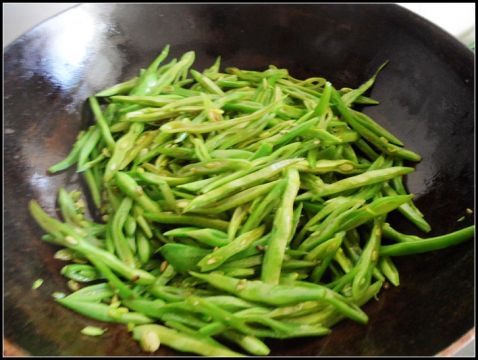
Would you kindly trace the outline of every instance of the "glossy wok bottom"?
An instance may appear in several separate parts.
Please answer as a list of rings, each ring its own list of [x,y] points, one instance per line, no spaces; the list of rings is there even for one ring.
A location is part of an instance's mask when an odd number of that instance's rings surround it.
[[[221,55],[225,66],[262,69],[270,64],[288,68],[294,77],[324,76],[336,86],[356,87],[387,59],[391,61],[381,74],[371,95],[382,103],[365,111],[406,142],[406,146],[422,155],[424,159],[407,179],[408,190],[416,194],[417,204],[433,227],[432,236],[470,225],[472,218],[457,224],[466,208],[473,208],[474,188],[473,54],[439,29],[403,9],[389,5],[138,5],[87,4],[73,9],[42,24],[13,43],[5,52],[5,236],[4,240],[5,284],[5,338],[32,355],[138,355],[142,354],[123,326],[108,325],[109,331],[99,339],[80,335],[80,329],[95,322],[72,313],[52,301],[51,292],[68,290],[59,272],[62,262],[51,259],[56,247],[40,241],[42,232],[27,213],[27,202],[35,197],[50,213],[54,213],[56,192],[60,185],[78,186],[78,178],[73,170],[56,176],[47,176],[46,169],[66,155],[79,129],[86,125],[81,119],[82,104],[87,97],[102,88],[127,79],[149,63],[165,44],[171,44],[174,57],[189,49],[197,52],[196,67],[200,69],[211,64],[217,55]],[[371,319],[367,327],[343,320],[328,337],[269,342],[273,355],[433,355],[450,345],[473,327],[474,309],[474,243],[470,241],[456,247],[424,255],[397,259],[402,286],[382,291],[378,299],[363,307]],[[397,214],[389,219],[399,230],[418,233]],[[35,292],[30,288],[36,278],[46,279],[44,285]],[[178,354],[163,346],[158,355]]]

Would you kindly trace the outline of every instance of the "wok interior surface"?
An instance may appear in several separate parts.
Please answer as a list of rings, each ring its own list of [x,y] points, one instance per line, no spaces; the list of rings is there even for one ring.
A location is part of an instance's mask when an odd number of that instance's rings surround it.
[[[323,76],[337,87],[356,87],[369,78],[386,59],[391,61],[379,76],[371,94],[381,105],[366,108],[366,112],[405,142],[405,146],[422,155],[423,159],[405,181],[409,190],[416,195],[416,203],[432,226],[431,237],[471,225],[473,218],[457,223],[467,208],[473,208],[474,190],[474,131],[473,54],[449,35],[422,19],[395,5],[246,5],[86,4],[72,9],[40,25],[17,40],[5,52],[4,84],[5,94],[5,238],[4,242],[5,286],[5,338],[33,355],[143,355],[123,325],[106,325],[108,331],[100,338],[84,337],[79,331],[86,325],[104,325],[75,314],[54,302],[51,295],[54,291],[69,292],[59,270],[65,263],[52,259],[57,247],[41,241],[42,230],[34,223],[27,210],[28,200],[35,198],[50,214],[54,214],[57,189],[66,184],[68,189],[82,186],[74,169],[50,177],[45,170],[67,154],[79,130],[87,126],[81,115],[85,99],[99,90],[134,76],[152,60],[166,44],[170,44],[173,58],[189,50],[196,50],[195,68],[202,70],[221,54],[223,67],[234,66],[246,69],[265,69],[269,64],[288,69],[295,78]],[[367,327],[344,320],[327,337],[268,342],[274,355],[433,355],[450,345],[474,326],[474,241],[469,241],[455,247],[423,255],[395,259],[401,278],[401,287],[384,290],[364,308],[370,319]],[[388,220],[400,231],[421,234],[398,214],[392,214]],[[44,285],[34,292],[30,287],[36,278],[45,278]],[[162,346],[157,354],[164,355],[179,354]]]

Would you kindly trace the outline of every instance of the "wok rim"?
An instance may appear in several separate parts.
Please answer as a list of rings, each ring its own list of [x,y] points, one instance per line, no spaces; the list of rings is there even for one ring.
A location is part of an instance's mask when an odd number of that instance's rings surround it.
[[[442,37],[444,41],[453,42],[456,48],[460,48],[461,56],[467,57],[473,61],[474,55],[473,51],[451,34],[439,26],[418,14],[404,7],[397,4],[383,4],[378,3],[377,5],[384,5],[394,8],[400,16],[403,16],[406,21],[409,21],[411,26],[415,24],[425,28],[434,35]],[[439,352],[433,355],[439,357],[453,357],[461,350],[471,343],[475,338],[475,325],[466,332],[466,333]],[[43,20],[20,35],[8,44],[4,49],[4,58],[11,49],[26,36],[49,21],[68,12],[89,4],[90,3],[81,3],[65,9],[58,13]],[[3,341],[4,349],[3,356],[17,357],[34,356],[4,336]],[[292,5],[289,3],[284,3],[281,5]],[[329,5],[338,5],[336,2]],[[154,5],[162,3],[149,3]],[[304,3],[298,3],[298,5],[304,5]],[[344,5],[350,5],[350,3],[344,3]],[[232,5],[239,3],[228,3]],[[254,3],[260,6],[261,3]],[[185,3],[179,3],[181,6]],[[255,5],[250,3],[246,5]],[[359,3],[353,5],[362,5]],[[205,3],[208,4],[215,4],[213,3]],[[140,6],[142,3],[138,3]],[[312,2],[310,5],[314,5]]]

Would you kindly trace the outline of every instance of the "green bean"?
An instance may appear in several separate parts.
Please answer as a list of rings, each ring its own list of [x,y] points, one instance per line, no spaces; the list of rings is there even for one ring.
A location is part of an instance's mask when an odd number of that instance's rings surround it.
[[[255,153],[248,159],[251,160],[255,160],[262,157],[270,155],[272,153],[273,147],[272,145],[266,142],[264,143],[262,143]]]
[[[331,94],[332,87],[330,82],[326,82],[324,88],[320,101],[316,108],[314,110],[314,114],[318,116],[323,116],[329,106],[329,105]]]
[[[357,109],[357,105],[379,104],[364,94],[372,87],[380,70],[356,89],[344,87],[338,91],[323,77],[297,79],[273,65],[263,70],[221,69],[221,57],[202,72],[194,70],[195,53],[191,51],[169,61],[169,45],[149,65],[134,78],[89,96],[88,100],[95,122],[78,135],[67,157],[48,169],[51,174],[74,166],[81,171],[95,209],[90,215],[79,191],[68,192],[60,186],[58,193],[59,220],[49,216],[34,200],[28,204],[31,215],[44,232],[40,239],[63,248],[55,253],[54,259],[73,262],[60,269],[73,293],[53,295],[67,308],[100,321],[126,324],[144,351],[155,352],[162,343],[180,351],[212,356],[242,355],[227,349],[221,342],[234,344],[252,355],[263,356],[271,352],[261,340],[327,335],[334,324],[346,317],[363,324],[369,319],[360,307],[377,295],[383,284],[400,285],[399,273],[391,257],[437,250],[458,244],[474,236],[474,226],[427,239],[401,233],[385,221],[387,214],[397,210],[424,232],[432,229],[406,190],[404,181],[413,168],[404,165],[404,160],[421,161],[420,155],[404,148],[403,142],[378,122]],[[79,283],[100,282],[80,289]]]
[[[188,176],[210,174],[218,173],[226,171],[243,169],[252,167],[250,161],[239,159],[215,159],[213,160],[196,163],[191,164],[184,167],[177,173],[181,176]]]
[[[227,232],[227,235],[228,241],[232,241],[235,237],[242,223],[242,222],[247,215],[247,211],[249,210],[247,205],[242,205],[240,206],[239,206],[235,209],[231,218]]]
[[[65,299],[70,300],[76,300],[84,302],[100,302],[107,299],[113,297],[114,293],[109,284],[105,283],[101,283],[93,285],[87,286],[80,289],[67,296]]]
[[[411,199],[411,195],[399,195],[395,196],[390,196],[376,199],[371,203],[362,207],[362,208],[356,210],[349,214],[341,223],[340,229],[343,231],[347,231],[365,223],[375,217],[386,214],[391,211],[397,208],[402,204]]]
[[[310,278],[314,283],[318,283],[329,266],[341,244],[343,239],[343,232],[339,232],[336,236],[331,239],[320,244],[310,251],[309,255],[306,256],[306,259],[319,259],[320,263],[313,270],[310,276]]]
[[[379,156],[379,155],[367,142],[362,139],[358,139],[355,143],[354,145],[366,156],[372,161],[376,160]]]
[[[270,353],[270,349],[260,340],[257,337],[249,335],[245,335],[233,330],[228,330],[221,334],[226,339],[235,343],[251,354],[259,356],[265,356]]]
[[[420,237],[413,235],[409,235],[398,232],[398,231],[391,227],[389,223],[384,223],[382,228],[383,232],[383,236],[390,239],[400,242],[420,241],[421,239]]]
[[[380,102],[376,100],[366,96],[360,95],[354,102],[354,104],[367,105],[376,105],[380,104]]]
[[[154,332],[161,341],[163,343],[170,347],[179,351],[195,353],[206,356],[243,356],[240,354],[230,350],[217,347],[186,334],[155,324],[151,325],[146,325],[136,326],[133,330],[133,336],[135,340],[139,340],[146,332]]]
[[[96,270],[95,268],[89,265],[83,264],[72,264],[64,266],[61,270],[61,274],[70,279],[80,282],[89,282],[97,280],[103,278]]]
[[[211,253],[207,255],[198,262],[198,266],[199,266],[202,272],[210,271],[216,268],[222,264],[233,255],[246,249],[255,241],[261,237],[264,231],[264,227],[260,227],[255,229],[241,235],[224,246],[219,248]]]
[[[396,145],[403,146],[403,143],[391,133],[381,126],[368,116],[366,114],[356,111],[352,110],[352,112],[355,116],[356,120],[361,124],[370,130],[374,132],[379,136],[381,136],[386,139],[392,143]]]
[[[359,160],[356,154],[351,145],[347,144],[346,144],[342,146],[344,150],[343,152],[345,159],[346,159],[354,163],[359,163]]]
[[[276,180],[271,182],[260,185],[255,186],[231,196],[218,202],[213,204],[209,207],[205,208],[204,211],[211,214],[222,213],[230,209],[244,204],[249,202],[254,199],[270,191],[280,180]]]
[[[368,171],[364,173],[337,181],[331,184],[326,184],[320,189],[314,192],[315,196],[324,196],[328,196],[359,187],[383,182],[397,176],[401,176],[411,172],[415,169],[408,167],[391,167],[391,168]],[[301,199],[307,198],[304,194],[301,197]],[[312,194],[307,197],[314,196]]]
[[[250,122],[254,120],[257,120],[267,113],[271,109],[274,104],[272,104],[261,109],[251,114],[231,120],[218,121],[206,124],[196,124],[198,125],[190,124],[185,124],[182,122],[172,121],[161,126],[161,130],[167,133],[176,133],[181,132],[196,133],[200,134],[203,133],[207,133],[220,130],[244,123]]]
[[[106,166],[104,177],[105,183],[112,179],[117,171],[122,170],[121,166],[126,156],[128,151],[132,149],[137,138],[143,130],[144,126],[139,123],[134,123],[130,128],[126,134],[118,140],[115,146],[114,151],[111,157]]]
[[[201,180],[193,181],[189,182],[185,184],[181,184],[177,186],[179,189],[183,189],[192,192],[197,192],[199,191],[209,184],[223,177],[225,175],[215,175],[215,176]]]
[[[274,146],[280,146],[287,143],[295,138],[308,131],[312,126],[316,125],[318,119],[314,118],[312,119],[307,121],[291,129],[288,133],[283,135],[276,140],[271,143]]]
[[[133,292],[128,285],[127,285],[113,273],[109,267],[95,256],[91,254],[87,255],[87,257],[90,262],[97,268],[108,281],[110,286],[117,291],[121,298],[129,298],[133,296]]]
[[[203,258],[211,252],[208,250],[197,247],[181,244],[173,243],[162,245],[159,251],[164,258],[173,266],[176,271],[181,272],[186,272],[192,270],[197,270],[197,263]]]
[[[358,88],[349,92],[342,96],[342,99],[346,105],[351,105],[355,100],[369,89],[374,83],[378,74],[388,63],[388,61],[386,61],[379,67],[372,77],[363,84]]]
[[[124,223],[124,226],[125,234],[130,237],[134,236],[134,235],[136,231],[137,224],[135,219],[132,215],[128,215]]]
[[[88,223],[75,205],[74,201],[64,188],[60,188],[58,192],[58,201],[62,215],[65,221],[73,226],[84,227],[90,225]]]
[[[309,324],[315,324],[317,323],[326,326],[331,326],[333,325],[343,318],[343,315],[337,312],[332,306],[328,306],[327,308],[319,312],[304,316],[290,319],[289,321],[293,322]],[[356,299],[355,302],[358,306],[360,306],[367,302],[374,297],[375,297],[382,286],[382,282],[378,281],[371,285],[360,299]]]
[[[331,213],[339,206],[346,203],[352,201],[343,197],[336,197],[325,202],[323,207],[320,208],[313,217],[311,217],[307,223],[303,226],[300,232],[296,235],[294,240],[292,244],[295,249],[303,239],[307,231],[318,222],[323,219]]]
[[[147,211],[158,212],[161,210],[157,202],[155,202],[148,197],[144,192],[141,186],[139,186],[133,178],[123,172],[117,172],[115,175],[115,181],[117,185],[123,193],[134,200],[142,207]]]
[[[144,324],[151,323],[154,321],[141,313],[131,312],[122,312],[118,309],[114,309],[107,305],[99,303],[87,302],[65,298],[61,299],[57,299],[56,301],[68,308],[82,315],[99,321],[128,324],[128,323],[139,324]]]
[[[229,311],[233,311],[238,310],[254,307],[258,306],[251,302],[246,301],[236,297],[228,295],[218,295],[214,296],[209,296],[204,299],[213,304],[217,305]]]
[[[130,104],[136,104],[148,106],[155,106],[159,107],[164,106],[168,104],[174,103],[175,101],[183,99],[183,97],[178,95],[164,95],[148,96],[144,96],[132,95],[124,96],[118,95],[120,96],[111,96],[110,99],[115,102]]]
[[[293,222],[293,211],[294,201],[299,190],[300,180],[298,170],[294,168],[288,168],[286,178],[287,184],[282,195],[282,200],[274,218],[274,222],[272,234],[269,240],[268,247],[266,251],[262,267],[261,280],[267,283],[274,284],[278,284],[284,255],[285,248],[287,244],[292,236]]]
[[[82,168],[82,171],[92,168],[97,165],[101,163],[102,161],[106,159],[106,157],[104,153],[102,153],[92,160],[86,162]]]
[[[158,131],[147,131],[143,133],[140,137],[138,137],[134,145],[131,149],[126,155],[123,159],[119,166],[120,169],[124,169],[132,162],[137,158],[141,151],[149,146],[154,140],[157,135]]]
[[[167,264],[166,268],[165,268],[157,278],[154,284],[155,285],[165,285],[169,282],[175,277],[177,273],[176,270],[172,264]]]
[[[240,231],[240,235],[250,230],[259,226],[262,221],[273,209],[272,205],[277,199],[283,191],[286,184],[284,180],[279,180],[265,197],[263,201],[252,211],[241,230]]]
[[[136,233],[136,238],[135,236],[138,257],[141,263],[143,264],[147,263],[150,259],[152,255],[153,252],[151,244],[147,237],[142,231]]]
[[[421,230],[425,232],[430,232],[431,228],[427,221],[423,218],[422,214],[416,211],[415,208],[411,206],[412,200],[406,203],[401,205],[398,209],[404,216],[414,224]],[[398,194],[391,186],[385,183],[383,186],[383,190],[386,195],[393,196]]]
[[[148,300],[140,298],[135,298],[133,299],[126,299],[122,300],[122,304],[123,304],[130,309],[137,312],[142,313],[149,317],[154,319],[157,318],[161,319],[162,317],[160,314],[158,317],[158,309],[162,308],[166,303],[160,299]]]
[[[182,237],[190,237],[194,239],[203,244],[214,247],[221,247],[227,245],[229,242],[228,238],[228,234],[218,230],[214,229],[201,229],[193,227],[187,227],[183,228],[177,228],[164,233],[165,236]]]
[[[157,76],[157,71],[160,64],[164,61],[167,56],[169,52],[169,45],[166,45],[162,51],[151,64],[143,73],[138,80],[138,84],[131,90],[131,95],[148,95],[154,92],[154,87],[158,85],[159,80]]]
[[[335,232],[342,231],[342,222],[350,216],[350,215],[355,214],[356,210],[363,204],[363,200],[347,199],[348,200],[338,206],[329,214],[325,220],[321,222],[317,228],[311,228],[315,231],[297,247],[300,250],[309,250],[313,247],[332,237]]]
[[[254,162],[252,167],[247,168],[243,170],[236,171],[230,174],[212,178],[210,182],[205,183],[205,185],[199,191],[204,194],[232,181],[238,179],[266,166],[261,163]]]
[[[195,56],[194,52],[191,51],[184,54],[179,61],[175,64],[169,69],[159,76],[159,77],[151,91],[151,94],[154,95],[161,93],[165,87],[169,85],[173,82],[179,72],[186,71],[190,67],[194,60]]]
[[[132,281],[133,278],[139,284],[150,284],[154,278],[152,275],[145,271],[140,269],[133,269],[125,264],[113,255],[85,241],[70,227],[48,216],[41,208],[38,203],[32,200],[30,203],[30,212],[40,226],[45,230],[53,235],[60,244],[66,246],[83,254],[92,254],[114,270]]]
[[[314,203],[306,201],[301,201],[304,207],[304,209],[310,212],[315,213],[319,212],[323,207],[323,205],[319,203]]]
[[[114,97],[114,95],[122,94],[127,93],[136,86],[138,81],[138,77],[135,77],[131,79],[121,83],[115,85],[99,92],[94,95],[96,97]]]
[[[322,174],[330,172],[337,172],[343,174],[347,174],[354,173],[358,170],[359,172],[360,165],[351,161],[347,160],[317,160],[315,165],[313,168],[309,166],[308,162],[304,160],[297,165],[298,169],[303,172],[308,172],[316,174]]]
[[[378,264],[379,267],[382,272],[389,281],[395,286],[399,286],[400,282],[399,278],[399,274],[398,270],[390,257],[386,256],[384,257],[380,257]]]
[[[133,204],[133,202],[129,197],[125,197],[121,203],[117,211],[114,216],[112,224],[111,233],[113,240],[116,252],[121,260],[123,260],[127,265],[132,266],[134,265],[134,257],[132,252],[126,240],[126,238],[123,232],[123,228]]]
[[[358,269],[357,273],[353,280],[352,287],[352,294],[355,299],[360,298],[364,293],[371,283],[372,271],[378,260],[378,252],[380,245],[382,228],[383,218],[378,217],[374,219],[374,224],[372,228],[370,237],[356,265]]]
[[[100,208],[101,204],[101,194],[100,196],[101,191],[100,188],[94,178],[94,176],[91,169],[88,169],[83,172],[85,181],[86,181],[91,196],[94,204],[96,208]]]
[[[196,216],[188,215],[176,215],[171,213],[165,212],[145,212],[144,214],[145,218],[152,220],[154,222],[165,224],[176,224],[191,225],[201,227],[208,227],[220,230],[226,231],[228,227],[228,222],[221,220],[205,217]]]
[[[81,131],[77,136],[76,141],[73,145],[72,149],[66,158],[52,166],[48,168],[48,172],[53,174],[60,171],[64,170],[70,167],[77,162],[81,150],[88,139],[88,132]]]
[[[459,230],[443,235],[417,241],[402,242],[397,244],[381,246],[379,252],[381,256],[401,256],[413,254],[417,254],[437,250],[456,245],[474,236],[475,230],[475,226],[473,225],[460,230]]]
[[[252,186],[272,177],[284,169],[302,160],[301,157],[297,159],[285,160],[274,163],[260,170],[221,186],[203,195],[198,196],[191,202],[189,204],[185,211],[196,209],[210,204],[215,201],[223,198],[233,192],[239,190]]]
[[[206,90],[214,94],[222,96],[224,95],[224,93],[220,88],[219,86],[215,84],[212,80],[200,73],[194,70],[191,70],[190,72],[194,79]]]
[[[226,260],[226,262],[222,265],[215,270],[217,271],[227,271],[232,269],[243,268],[248,268],[258,266],[262,264],[262,255],[254,255],[252,256],[245,257],[237,260]]]
[[[217,288],[234,294],[246,300],[260,302],[273,305],[286,305],[309,300],[321,300],[331,304],[336,307],[338,311],[361,323],[366,323],[368,319],[366,315],[358,308],[348,303],[338,294],[330,291],[326,288],[315,284],[313,288],[307,288],[299,286],[289,286],[268,284],[260,281],[254,281],[240,280],[216,274],[202,274],[191,272],[191,275],[205,280],[211,285]]]
[[[421,156],[411,151],[389,143],[387,139],[384,140],[357,121],[352,113],[344,104],[335,90],[332,90],[332,97],[338,110],[350,126],[366,139],[379,149],[388,155],[402,158],[406,160],[415,161],[421,161]]]
[[[112,136],[107,123],[102,113],[98,102],[95,97],[89,97],[89,103],[94,115],[101,133],[102,137],[110,151],[114,150],[116,146],[115,142]]]
[[[87,140],[84,144],[80,152],[78,157],[77,172],[83,172],[86,168],[86,163],[88,162],[88,158],[96,146],[100,139],[101,135],[99,128],[95,127],[93,131],[89,135]]]

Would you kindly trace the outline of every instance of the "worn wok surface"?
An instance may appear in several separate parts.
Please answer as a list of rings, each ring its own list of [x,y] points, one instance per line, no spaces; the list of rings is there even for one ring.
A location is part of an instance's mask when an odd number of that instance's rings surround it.
[[[387,59],[391,62],[381,73],[370,95],[382,103],[365,111],[403,140],[408,148],[421,154],[423,158],[416,171],[407,177],[407,186],[416,196],[417,204],[433,227],[431,237],[472,224],[472,216],[457,224],[467,207],[473,209],[474,187],[474,127],[473,54],[449,35],[421,18],[395,5],[174,5],[158,4],[140,5],[86,4],[72,9],[43,23],[21,37],[7,48],[4,55],[5,153],[4,304],[5,337],[12,344],[32,355],[142,355],[141,351],[122,325],[107,325],[108,332],[99,339],[80,335],[83,326],[99,324],[71,312],[52,301],[51,292],[68,291],[65,279],[58,273],[63,263],[52,258],[55,247],[41,241],[42,232],[29,215],[26,202],[35,197],[51,214],[55,212],[56,193],[60,186],[78,187],[80,183],[74,170],[50,177],[45,170],[68,153],[78,131],[87,124],[82,115],[85,98],[99,90],[134,76],[140,68],[146,66],[167,43],[171,44],[173,57],[191,49],[197,52],[196,68],[201,69],[211,64],[217,55],[221,55],[225,66],[262,69],[271,64],[289,69],[294,77],[324,76],[337,87],[355,87],[370,77],[377,67]],[[397,259],[402,286],[384,291],[364,308],[371,320],[367,326],[343,320],[328,337],[271,342],[272,355],[433,355],[448,347],[474,327],[474,241],[469,241],[456,247],[423,255]],[[397,214],[388,219],[398,230],[420,234]],[[44,285],[34,292],[30,286],[37,277],[45,279]],[[176,355],[172,350],[162,347],[157,354]]]

